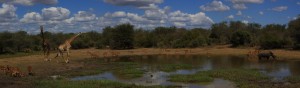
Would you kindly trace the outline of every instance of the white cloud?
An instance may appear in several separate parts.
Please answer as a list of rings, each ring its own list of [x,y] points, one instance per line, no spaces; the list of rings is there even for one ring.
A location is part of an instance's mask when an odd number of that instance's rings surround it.
[[[243,19],[242,23],[248,24],[249,22],[250,21],[244,20]]]
[[[214,23],[209,17],[204,14],[206,13],[201,12],[194,14],[182,13],[181,11],[169,12],[171,13],[166,12],[166,9],[159,9],[157,10],[146,10],[144,14],[140,15],[139,15],[135,13],[123,12],[119,12],[107,13],[102,17],[99,18],[99,22],[97,22],[97,25],[102,26],[113,26],[124,23],[130,23],[136,26],[137,27],[141,27],[146,29],[161,26],[169,26],[184,27],[191,28],[198,27],[202,27],[206,28],[210,27],[210,25]],[[122,15],[118,16],[111,16],[115,13],[122,13]]]
[[[226,18],[230,19],[234,19],[234,15],[230,15]]]
[[[240,10],[246,9],[248,8],[244,5],[246,4],[235,4],[234,3],[233,8]]]
[[[253,17],[249,16],[246,16],[246,18],[251,19]]]
[[[289,8],[286,6],[278,6],[280,7],[275,7],[271,9],[274,11],[281,12],[287,10]]]
[[[260,4],[264,2],[264,0],[231,0],[232,3],[247,3]]]
[[[167,10],[162,9],[159,9],[155,10],[146,10],[144,16],[145,17],[148,19],[153,20],[162,20],[167,18]]]
[[[159,9],[160,8],[156,5],[154,4],[150,4],[147,6],[142,6],[137,8],[147,10]]]
[[[214,23],[212,20],[213,19],[211,19],[204,14],[206,13],[200,12],[196,14],[192,14],[191,17],[191,24],[194,26],[206,26],[210,25]]]
[[[127,13],[126,15],[126,12],[122,11],[117,11],[113,13],[107,12],[109,13],[105,13],[105,16],[108,17],[117,18],[122,17],[126,17]]]
[[[220,1],[214,1],[205,5],[200,6],[200,9],[204,11],[225,11],[230,10],[230,7],[229,7],[225,5]]]
[[[1,3],[18,4],[23,5],[28,5],[26,6],[30,5],[33,5],[37,3],[51,5],[59,3],[58,2],[58,0],[0,0]]]
[[[17,14],[15,13],[17,9],[15,6],[8,4],[2,4],[2,8],[0,8],[0,22],[2,23],[16,21],[17,19]]]
[[[174,22],[174,24],[173,22],[174,26],[179,27],[185,27],[186,25],[186,23],[182,22]]]
[[[70,14],[70,11],[68,9],[60,7],[49,7],[51,8],[46,8],[42,9],[42,13],[44,20],[55,21],[60,21],[64,20],[68,18]]]
[[[163,0],[103,0],[104,2],[109,3],[114,5],[123,6],[131,6],[138,7],[149,6],[151,4],[159,4],[163,2]]]
[[[89,12],[83,11],[78,11],[78,13],[74,15],[74,20],[77,21],[89,21],[96,20],[96,15]]]
[[[231,1],[233,4],[233,8],[236,9],[240,10],[247,9],[247,6],[244,4],[260,4],[264,2],[264,0],[231,0]]]
[[[148,20],[142,17],[137,14],[133,13],[127,13],[127,18],[128,18],[135,22],[144,22]]]
[[[300,2],[297,2],[297,5],[300,5]]]
[[[298,19],[298,17],[293,17],[293,21],[294,20]]]
[[[176,11],[169,14],[169,20],[172,22],[186,22],[190,20],[190,14],[184,13],[183,13],[180,11]]]
[[[205,13],[201,12],[194,14],[183,13],[180,11],[177,11],[173,12],[168,15],[169,17],[168,21],[174,24],[174,26],[183,27],[181,26],[186,25],[186,27],[193,27],[191,28],[197,27],[201,27],[208,28],[212,24],[214,23],[212,19],[205,15]],[[186,24],[183,24],[184,23]]]
[[[241,10],[240,12],[239,10],[236,15],[241,16],[242,14]]]
[[[264,15],[264,12],[263,11],[259,11],[260,16],[261,15]]]
[[[39,22],[43,20],[42,16],[38,13],[34,12],[29,12],[31,13],[26,13],[20,21],[20,22],[29,23]]]
[[[21,29],[25,30],[31,33],[39,33],[36,28],[40,25],[45,25],[46,31],[53,32],[76,32],[81,31],[81,32],[93,30],[100,30],[107,26],[113,26],[124,23],[129,23],[134,25],[138,28],[151,29],[155,27],[164,26],[172,26],[190,28],[200,27],[204,28],[208,28],[214,23],[212,19],[205,14],[204,12],[200,12],[191,14],[192,13],[186,13],[179,11],[170,12],[170,7],[167,6],[163,8],[159,8],[158,6],[153,4],[152,8],[142,8],[145,10],[144,13],[133,13],[122,11],[118,11],[110,13],[108,11],[106,14],[97,17],[92,11],[79,11],[71,15],[71,13],[68,9],[60,7],[55,7],[43,8],[39,14],[39,11],[33,12],[29,12],[24,15],[20,20],[15,12],[17,8],[10,4],[3,4],[0,10],[0,28],[11,31],[15,31]]]

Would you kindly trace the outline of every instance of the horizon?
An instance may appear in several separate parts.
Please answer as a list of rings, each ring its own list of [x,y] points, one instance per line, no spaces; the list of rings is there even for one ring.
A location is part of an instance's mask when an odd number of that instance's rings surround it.
[[[33,34],[39,33],[39,26],[44,24],[45,31],[54,32],[72,33],[92,31],[101,32],[104,27],[117,25],[125,23],[129,23],[138,28],[148,29],[152,29],[156,27],[167,27],[174,26],[180,28],[203,28],[208,29],[212,24],[227,21],[225,22],[234,21],[240,21],[244,23],[258,23],[264,26],[268,24],[276,24],[287,25],[289,21],[296,19],[300,13],[295,11],[300,9],[300,0],[204,0],[175,1],[167,0],[154,0],[150,1],[140,0],[90,0],[86,1],[76,0],[71,3],[67,0],[46,0],[42,1],[34,0],[1,0],[2,7],[0,7],[0,26],[0,31],[7,31],[12,32],[21,30]]]

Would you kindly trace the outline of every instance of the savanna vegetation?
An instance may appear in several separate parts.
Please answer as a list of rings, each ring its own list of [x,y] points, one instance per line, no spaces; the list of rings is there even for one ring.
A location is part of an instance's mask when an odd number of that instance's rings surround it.
[[[300,18],[293,20],[288,23],[288,25],[274,24],[270,24],[263,26],[257,23],[250,23],[246,24],[242,22],[238,21],[222,22],[213,24],[210,29],[199,28],[187,29],[183,28],[171,27],[157,27],[152,30],[135,29],[133,25],[129,24],[124,24],[118,25],[114,27],[105,27],[102,32],[91,31],[91,32],[84,33],[79,37],[72,43],[72,48],[77,49],[88,48],[92,47],[101,48],[122,49],[145,48],[191,48],[207,46],[214,45],[226,44],[230,44],[234,47],[238,47],[243,46],[249,47],[258,46],[262,49],[300,49]],[[42,39],[40,34],[29,34],[24,31],[13,32],[15,33],[7,32],[0,32],[0,54],[13,54],[17,52],[26,52],[39,51],[42,49],[41,44]],[[51,47],[53,50],[66,39],[75,34],[73,33],[57,33],[45,32],[45,36],[50,42]]]

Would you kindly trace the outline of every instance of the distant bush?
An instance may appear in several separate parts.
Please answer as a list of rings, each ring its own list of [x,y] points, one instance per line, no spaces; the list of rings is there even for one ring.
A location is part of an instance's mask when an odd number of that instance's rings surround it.
[[[237,31],[233,33],[230,41],[233,47],[242,46],[243,45],[250,44],[251,40],[251,36],[249,32],[245,31]]]

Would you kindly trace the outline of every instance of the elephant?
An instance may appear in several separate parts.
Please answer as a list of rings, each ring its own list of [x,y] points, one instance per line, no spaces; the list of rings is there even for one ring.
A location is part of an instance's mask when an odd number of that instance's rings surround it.
[[[270,52],[262,52],[257,54],[257,55],[260,61],[262,58],[267,58],[268,61],[271,56],[273,59],[276,59],[276,56],[272,53],[274,52],[268,51]]]

